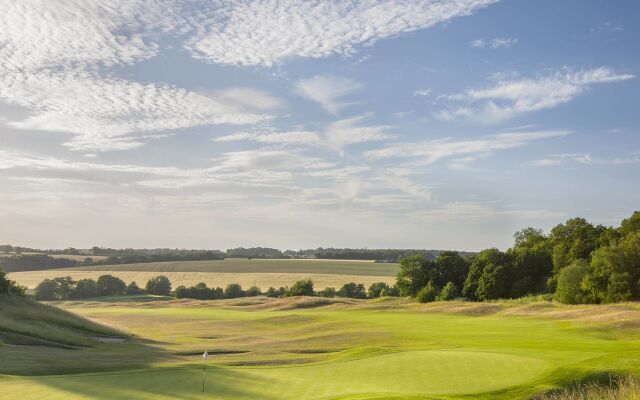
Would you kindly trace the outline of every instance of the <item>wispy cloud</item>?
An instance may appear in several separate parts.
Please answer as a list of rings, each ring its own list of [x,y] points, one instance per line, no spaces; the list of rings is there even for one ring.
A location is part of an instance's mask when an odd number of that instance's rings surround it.
[[[217,142],[250,141],[267,144],[312,147],[327,147],[343,155],[345,146],[361,143],[382,141],[396,137],[388,132],[395,127],[384,125],[369,125],[362,123],[370,116],[365,114],[360,116],[338,120],[328,125],[324,130],[318,132],[304,131],[266,132],[262,133],[252,132],[241,132],[212,139]]]
[[[587,91],[594,84],[617,82],[628,80],[634,78],[633,74],[616,73],[610,68],[603,67],[594,69],[582,70],[565,69],[534,78],[524,79],[499,79],[491,86],[479,89],[471,89],[459,94],[445,96],[441,98],[451,101],[454,105],[436,113],[437,117],[446,120],[452,120],[458,118],[475,118],[489,122],[504,120],[519,114],[554,108],[561,104],[566,103]]]
[[[506,37],[504,38],[500,37],[499,38],[495,38],[487,40],[480,38],[474,40],[470,42],[471,47],[478,48],[483,48],[487,47],[495,49],[504,48],[508,48],[518,43],[518,38]]]
[[[640,163],[640,152],[634,152],[626,155],[612,158],[595,157],[590,154],[572,153],[560,154],[556,154],[540,159],[534,161],[531,165],[541,167],[548,167],[571,164],[594,165],[622,165]]]
[[[432,90],[427,88],[423,88],[425,89],[419,89],[414,92],[414,96],[425,97],[429,96],[432,94]]]
[[[346,106],[353,104],[353,102],[347,102],[342,99],[362,88],[362,84],[349,79],[340,77],[325,75],[318,75],[311,78],[299,80],[295,86],[295,92],[299,95],[314,101],[321,105],[324,109],[333,114],[336,114]]]
[[[394,144],[378,149],[365,152],[365,156],[369,159],[405,158],[417,158],[422,164],[430,164],[443,159],[468,155],[475,157],[493,152],[521,147],[537,140],[560,137],[568,135],[569,131],[538,131],[534,132],[502,133],[483,137],[478,139],[456,140],[449,138],[413,143],[406,143]]]
[[[269,2],[255,1],[211,5],[208,10],[216,10],[214,17],[205,11],[202,16],[194,16],[199,29],[187,43],[187,48],[198,58],[215,63],[270,66],[293,57],[320,58],[335,54],[346,55],[354,53],[359,46],[368,45],[385,38],[430,27],[457,17],[470,15],[479,9],[492,4],[496,0],[434,0],[430,1],[406,0],[375,0],[363,2],[316,2],[285,0],[278,0]]]

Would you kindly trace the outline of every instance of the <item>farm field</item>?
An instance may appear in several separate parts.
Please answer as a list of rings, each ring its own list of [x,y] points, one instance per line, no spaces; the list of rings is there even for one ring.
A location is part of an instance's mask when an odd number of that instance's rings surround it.
[[[326,287],[339,287],[348,282],[362,283],[368,286],[375,282],[393,283],[398,269],[398,264],[347,260],[294,260],[290,259],[278,260],[253,260],[232,258],[223,260],[165,262],[96,266],[87,266],[59,269],[19,272],[9,274],[10,278],[32,289],[44,279],[65,276],[70,276],[75,279],[90,278],[94,279],[103,274],[111,274],[117,276],[127,282],[135,281],[143,285],[149,279],[160,274],[167,275],[175,288],[179,285],[194,285],[203,281],[209,286],[218,286],[223,287],[232,282],[240,283],[244,287],[256,285],[265,290],[270,286],[277,287],[293,284],[297,280],[311,278],[319,289]]]
[[[0,346],[0,385],[8,399],[206,399],[519,399],[579,380],[640,372],[640,308],[633,304],[609,306],[561,306],[550,303],[487,303],[439,302],[423,305],[401,299],[359,300],[311,298],[268,299],[263,297],[220,301],[171,300],[145,296],[78,302],[57,302],[57,306],[130,334],[125,341],[109,341],[79,350],[68,350],[51,347]],[[207,368],[206,392],[202,393],[202,352],[206,348],[211,354]]]

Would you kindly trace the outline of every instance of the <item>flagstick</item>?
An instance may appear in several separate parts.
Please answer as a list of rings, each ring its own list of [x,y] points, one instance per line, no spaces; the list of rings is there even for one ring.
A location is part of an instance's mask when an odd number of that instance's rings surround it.
[[[204,357],[203,368],[203,373],[202,388],[202,392],[206,391],[205,390],[205,383],[206,365],[207,357]]]

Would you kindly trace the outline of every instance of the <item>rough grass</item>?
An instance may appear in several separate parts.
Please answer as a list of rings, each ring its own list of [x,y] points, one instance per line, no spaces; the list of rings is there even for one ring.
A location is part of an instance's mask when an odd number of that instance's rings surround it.
[[[632,376],[612,379],[608,384],[604,384],[593,383],[578,385],[578,387],[567,389],[546,395],[537,398],[537,400],[640,400],[640,379]]]
[[[158,301],[114,301],[58,302],[59,306],[84,316],[132,332],[133,338],[122,344],[103,344],[100,352],[88,352],[89,359],[73,357],[80,351],[58,349],[56,366],[49,366],[51,375],[70,371],[69,365],[82,366],[88,374],[38,377],[24,376],[34,374],[25,367],[19,377],[0,377],[0,385],[8,399],[167,399],[172,398],[205,399],[339,399],[524,399],[557,388],[570,387],[574,383],[595,375],[640,374],[638,329],[630,325],[620,329],[618,318],[627,321],[640,320],[640,310],[632,305],[569,307],[547,302],[526,304],[507,302],[488,304],[445,302],[424,305],[401,299],[382,299],[371,301],[307,298],[272,299],[258,298],[215,301],[180,300]],[[209,361],[206,394],[201,392],[201,354],[204,348],[213,354]],[[37,365],[24,356],[11,359],[32,369]],[[0,372],[6,367],[4,348],[0,346]]]

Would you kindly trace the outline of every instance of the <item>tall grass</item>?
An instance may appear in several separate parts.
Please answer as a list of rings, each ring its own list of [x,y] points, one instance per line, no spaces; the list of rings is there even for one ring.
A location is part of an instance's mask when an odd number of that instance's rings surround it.
[[[609,385],[603,385],[596,383],[585,384],[571,389],[567,389],[557,393],[548,394],[538,398],[538,400],[640,400],[640,379],[632,376],[612,379]]]

